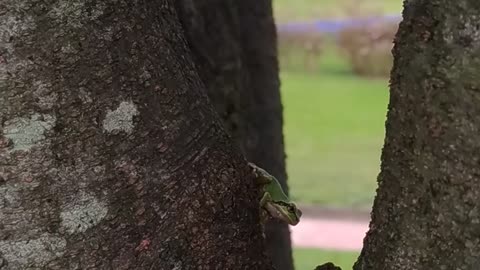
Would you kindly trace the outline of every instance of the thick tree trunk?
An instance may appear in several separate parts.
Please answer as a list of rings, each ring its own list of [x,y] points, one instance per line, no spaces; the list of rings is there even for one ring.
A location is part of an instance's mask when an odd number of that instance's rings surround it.
[[[403,269],[480,269],[480,130],[480,82],[478,78],[480,63],[480,23],[479,19],[480,5],[477,0],[419,0],[405,2],[404,19],[399,28],[393,52],[395,60],[391,76],[390,100],[378,193],[374,205],[370,227],[361,255],[354,268],[358,270]]]
[[[248,159],[263,167],[277,177],[287,192],[285,161],[282,126],[283,126],[282,107],[280,99],[275,24],[272,15],[271,0],[248,0],[244,1],[206,0],[200,1],[184,0],[176,2],[199,72],[207,87],[209,96],[222,118],[227,129]],[[293,270],[289,225],[271,222],[266,225],[266,234],[269,254],[277,270]]]
[[[263,253],[265,248],[258,223],[258,202],[252,177],[243,158],[229,140],[205,94],[205,88],[195,70],[171,1],[77,1],[4,0],[0,5],[0,267],[7,269],[272,269]]]

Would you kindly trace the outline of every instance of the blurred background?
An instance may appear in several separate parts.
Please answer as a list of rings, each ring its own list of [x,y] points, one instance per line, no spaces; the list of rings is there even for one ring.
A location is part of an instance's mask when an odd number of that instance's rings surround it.
[[[389,74],[393,59],[391,53],[393,39],[401,19],[402,0],[273,0],[274,12],[277,25],[282,98],[284,107],[285,134],[289,183],[291,197],[301,205],[310,209],[327,209],[366,216],[365,226],[368,226],[368,219],[377,184],[376,179],[380,169],[380,160],[389,94],[388,90]],[[332,261],[346,269],[350,269],[357,257],[360,250],[347,250],[316,247],[302,247],[296,244],[294,251],[296,269],[303,270],[312,269],[321,262]]]

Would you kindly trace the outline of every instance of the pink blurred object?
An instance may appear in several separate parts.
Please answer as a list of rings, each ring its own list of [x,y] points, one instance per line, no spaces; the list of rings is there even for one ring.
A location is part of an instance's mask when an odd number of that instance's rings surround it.
[[[320,248],[332,250],[351,251],[360,251],[363,245],[363,239],[369,227],[368,222],[364,222],[345,220],[317,219],[306,218],[302,218],[299,224],[295,226],[290,226],[292,240],[293,246],[298,247]]]

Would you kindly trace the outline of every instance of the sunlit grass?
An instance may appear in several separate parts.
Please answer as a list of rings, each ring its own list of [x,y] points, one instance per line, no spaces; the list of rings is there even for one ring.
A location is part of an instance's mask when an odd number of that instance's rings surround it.
[[[282,96],[284,107],[286,147],[289,182],[292,196],[295,200],[332,206],[361,208],[370,207],[376,188],[376,180],[380,167],[380,157],[384,134],[384,126],[388,101],[388,79],[367,79],[355,76],[350,71],[348,65],[336,52],[332,47],[328,47],[320,63],[320,69],[316,72],[299,72],[289,71],[281,72]]]
[[[354,252],[350,252],[332,251],[317,249],[295,248],[293,252],[295,268],[297,270],[313,270],[317,266],[327,262],[331,262],[345,270],[351,269],[359,254],[360,253]]]

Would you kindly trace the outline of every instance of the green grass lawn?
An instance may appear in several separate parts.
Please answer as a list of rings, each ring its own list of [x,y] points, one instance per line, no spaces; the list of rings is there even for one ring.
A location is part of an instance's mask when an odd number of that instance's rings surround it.
[[[380,157],[384,136],[384,129],[388,100],[388,79],[367,79],[358,77],[352,74],[347,63],[330,46],[319,63],[321,69],[316,72],[287,71],[281,72],[281,84],[285,123],[284,129],[286,144],[287,166],[292,198],[300,202],[313,203],[337,207],[370,208],[377,184],[376,180],[380,167]]]
[[[315,19],[333,17],[342,17],[347,16],[343,3],[346,3],[347,6],[354,7],[357,12],[367,11],[367,13],[384,14],[401,14],[403,0],[366,0],[362,1],[354,0],[345,0],[341,1],[337,0],[274,0],[273,5],[275,17],[278,22]]]
[[[293,252],[295,268],[297,270],[313,270],[316,266],[327,262],[331,262],[339,266],[344,270],[352,269],[352,267],[357,258],[360,253],[354,252],[346,252],[330,251],[315,249],[295,248]]]

